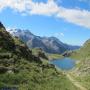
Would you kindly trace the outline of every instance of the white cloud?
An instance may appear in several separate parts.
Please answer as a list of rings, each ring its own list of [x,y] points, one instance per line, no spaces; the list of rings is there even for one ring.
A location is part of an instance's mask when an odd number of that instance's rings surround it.
[[[23,1],[22,3],[22,0],[0,0],[0,10],[2,10],[8,7],[17,11],[22,12],[26,10],[25,7],[25,5],[24,0]]]
[[[62,18],[69,22],[82,26],[89,28],[90,28],[90,19],[89,21],[90,16],[90,12],[85,10],[75,9],[68,9],[61,7],[61,9],[57,15],[57,17]]]
[[[31,8],[30,14],[34,14],[45,15],[52,15],[56,14],[59,10],[58,6],[56,5],[58,4],[54,4],[56,3],[52,0],[47,0],[49,1],[45,4],[46,3],[32,3],[34,4]]]
[[[6,8],[8,7],[12,9],[25,15],[25,14],[32,15],[34,14],[39,15],[53,16],[53,15],[57,18],[63,18],[65,21],[76,24],[77,25],[84,26],[82,27],[90,28],[90,19],[89,21],[90,17],[90,11],[85,10],[81,10],[77,8],[75,9],[68,9],[61,6],[58,6],[57,3],[56,4],[54,0],[48,0],[47,3],[39,2],[34,2],[31,0],[0,0],[0,11],[1,11]]]

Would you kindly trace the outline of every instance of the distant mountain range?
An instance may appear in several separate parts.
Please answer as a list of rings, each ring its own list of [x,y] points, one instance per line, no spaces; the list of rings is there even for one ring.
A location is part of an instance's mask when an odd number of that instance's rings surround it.
[[[45,52],[52,53],[62,53],[68,50],[73,50],[78,49],[81,47],[79,46],[74,46],[66,44],[62,42],[58,39],[55,37],[43,37],[37,36],[33,34],[28,30],[14,29],[10,29],[12,30],[8,30],[6,31],[10,32],[11,35],[18,37],[23,41],[26,43],[29,48],[42,48]]]

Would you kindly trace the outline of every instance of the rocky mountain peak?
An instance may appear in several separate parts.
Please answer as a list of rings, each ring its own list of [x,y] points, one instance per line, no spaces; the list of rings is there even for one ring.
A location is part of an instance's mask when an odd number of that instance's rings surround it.
[[[13,36],[17,36],[18,37],[23,41],[26,43],[29,48],[38,48],[36,47],[41,48],[46,52],[51,53],[62,53],[67,50],[71,50],[79,48],[79,47],[69,45],[65,44],[62,42],[57,38],[52,36],[53,37],[43,37],[37,36],[31,33],[30,30],[26,30],[16,29],[14,30],[16,31],[12,30],[12,33],[9,31]]]

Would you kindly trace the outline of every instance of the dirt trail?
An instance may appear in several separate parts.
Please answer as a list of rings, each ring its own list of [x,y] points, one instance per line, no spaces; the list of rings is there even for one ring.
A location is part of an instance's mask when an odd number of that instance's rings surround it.
[[[88,90],[84,87],[77,81],[72,78],[71,75],[67,74],[68,79],[78,88],[81,90]]]

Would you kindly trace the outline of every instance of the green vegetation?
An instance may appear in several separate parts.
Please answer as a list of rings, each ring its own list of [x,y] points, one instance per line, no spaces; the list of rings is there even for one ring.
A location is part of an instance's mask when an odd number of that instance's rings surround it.
[[[41,58],[41,59],[45,59],[48,60],[48,56],[47,56],[46,52],[45,52],[40,48],[33,48],[32,51],[33,55],[34,55]]]
[[[48,54],[48,56],[49,60],[53,60],[63,58],[63,56],[59,54]]]
[[[69,80],[62,71],[58,71],[53,64],[43,63],[47,61],[47,56],[42,50],[38,49],[32,50],[28,49],[28,48],[22,41],[15,37],[13,39],[8,32],[6,32],[4,27],[2,26],[4,25],[0,25],[0,89],[2,89],[4,87],[15,87],[19,89],[17,90],[76,90],[76,89],[78,90]]]
[[[71,55],[72,58],[80,59],[80,60],[88,58],[90,58],[90,40],[87,40],[85,44],[78,50],[74,51]]]
[[[4,74],[0,74],[0,78],[1,86],[0,85],[1,89],[3,86],[16,87],[20,88],[18,89],[21,90],[37,90],[35,89],[40,90],[76,90],[77,88],[68,80],[64,74],[61,73],[63,72],[58,72],[54,70],[56,69],[49,67],[48,67],[44,65],[42,69],[42,67],[38,67],[37,69],[37,65],[34,63],[31,64],[27,62],[23,61],[20,65],[19,68],[20,66],[20,71],[21,72],[17,73],[8,72]]]
[[[80,62],[78,63],[76,69],[72,71],[71,75],[77,80],[85,87],[88,89],[86,90],[90,90],[90,40],[87,40],[85,44],[81,47],[82,48],[76,51],[71,54],[71,57],[76,59],[78,59],[76,60]]]
[[[59,54],[51,54],[47,53],[40,48],[33,48],[32,51],[33,54],[42,58],[42,59],[51,60],[63,58],[63,56]]]

